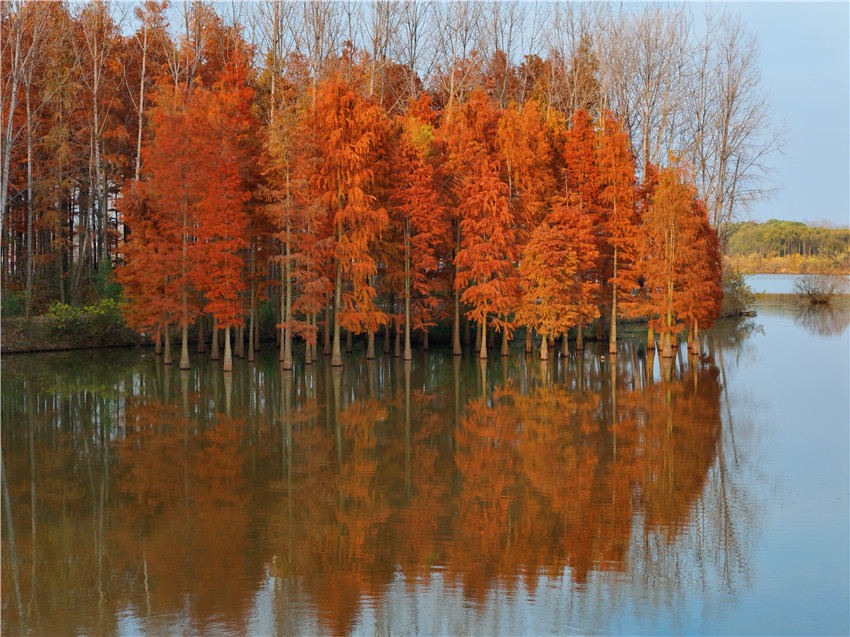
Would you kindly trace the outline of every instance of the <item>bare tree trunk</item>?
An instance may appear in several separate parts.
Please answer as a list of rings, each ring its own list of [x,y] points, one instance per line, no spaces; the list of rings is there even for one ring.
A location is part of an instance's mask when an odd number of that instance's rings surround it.
[[[230,335],[230,326],[227,326],[224,330],[224,351],[223,366],[222,368],[224,372],[232,372],[232,355]]]
[[[480,353],[479,358],[483,360],[487,358],[487,342],[486,319],[486,315],[481,322],[480,343]]]
[[[171,346],[171,339],[169,325],[166,321],[164,328],[164,345],[163,364],[167,365],[171,365],[173,361],[172,359]]]
[[[214,319],[212,332],[211,343],[211,347],[210,360],[219,360],[220,353],[219,352],[219,330],[216,318]]]
[[[458,356],[462,354],[460,342],[460,293],[455,289],[454,296],[453,321],[452,326],[452,352],[454,356]]]

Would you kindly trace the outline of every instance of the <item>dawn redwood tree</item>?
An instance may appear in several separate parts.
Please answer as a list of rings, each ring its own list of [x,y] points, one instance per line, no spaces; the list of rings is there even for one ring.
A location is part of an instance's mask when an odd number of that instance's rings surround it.
[[[699,201],[686,169],[674,163],[669,167],[659,169],[658,182],[652,192],[651,201],[642,219],[640,238],[640,270],[651,316],[650,326],[661,334],[661,357],[672,358],[672,336],[683,329],[682,320],[712,321],[719,293],[713,286],[720,279],[716,253],[712,254],[712,241],[716,241],[716,235],[705,231],[704,222],[707,218],[704,205]],[[691,313],[691,304],[703,304],[702,308]]]
[[[477,175],[468,181],[461,194],[460,212],[461,242],[455,261],[458,271],[455,283],[456,289],[463,290],[461,300],[472,308],[466,312],[467,317],[478,322],[481,330],[481,349],[479,355],[484,360],[487,356],[486,329],[488,317],[493,317],[493,322],[504,331],[509,329],[508,315],[513,311],[519,296],[519,283],[516,271],[517,245],[513,220],[508,204],[508,188],[500,178],[495,164],[483,159],[477,165]]]
[[[541,360],[548,360],[548,344],[550,337],[566,333],[578,318],[576,299],[582,283],[577,280],[578,260],[569,235],[569,228],[557,223],[552,225],[545,220],[533,232],[531,238],[524,248],[519,269],[522,287],[522,299],[517,314],[517,320],[528,328],[536,330],[542,337],[540,352]]]
[[[375,290],[370,279],[377,271],[377,265],[370,251],[370,244],[388,224],[387,210],[375,206],[375,197],[368,191],[375,177],[371,164],[378,141],[387,123],[385,114],[380,107],[365,100],[346,83],[339,72],[334,73],[318,85],[315,110],[310,119],[309,125],[317,147],[318,163],[311,181],[315,192],[328,209],[332,225],[335,258],[333,343],[331,365],[341,366],[340,332],[342,327],[355,332],[373,330],[387,319],[375,303]]]
[[[679,268],[680,288],[674,301],[678,317],[688,326],[688,344],[690,351],[698,353],[699,347],[698,335],[700,329],[710,328],[715,319],[719,316],[723,297],[722,280],[722,266],[717,232],[710,224],[708,209],[704,202],[693,194],[691,203],[686,251],[681,267]]]
[[[562,139],[561,151],[563,187],[560,194],[554,200],[554,213],[561,223],[570,227],[574,234],[573,247],[577,254],[579,267],[577,273],[580,284],[577,297],[577,349],[583,349],[583,326],[599,316],[598,299],[599,295],[601,224],[599,209],[600,180],[595,154],[596,138],[592,122],[585,110],[579,110],[573,115],[571,128],[558,137]]]
[[[399,139],[401,147],[396,168],[398,173],[396,189],[392,196],[393,204],[391,212],[393,221],[401,227],[404,288],[404,360],[412,359],[410,334],[412,318],[418,327],[424,330],[431,324],[430,319],[439,301],[435,295],[437,282],[436,272],[439,266],[438,249],[447,230],[446,218],[436,190],[434,170],[429,160],[433,137],[433,126],[416,115],[426,111],[430,100],[427,95],[423,95],[404,117],[399,118]]]
[[[122,190],[120,198],[120,212],[124,222],[132,231],[123,245],[124,265],[116,270],[117,281],[123,286],[125,302],[122,307],[122,313],[128,325],[136,331],[153,333],[158,348],[165,339],[166,354],[164,362],[171,365],[169,323],[180,315],[179,291],[175,274],[180,272],[181,251],[179,245],[167,240],[167,226],[162,228],[164,220],[143,193],[145,183],[128,182]]]
[[[461,305],[465,279],[457,258],[470,240],[466,233],[471,224],[463,224],[467,213],[479,217],[488,214],[468,203],[471,185],[481,178],[482,174],[490,172],[486,164],[492,163],[497,179],[499,176],[495,145],[498,121],[498,113],[493,103],[483,91],[475,90],[466,104],[459,106],[455,103],[444,111],[441,125],[438,131],[438,140],[443,154],[439,169],[439,178],[444,185],[441,192],[445,199],[445,207],[454,212],[451,219],[452,231],[452,262],[454,269],[452,286],[454,293],[452,335],[453,355],[460,355],[460,325]],[[505,187],[502,195],[506,206],[508,193]]]
[[[528,101],[520,107],[513,101],[501,114],[498,124],[496,143],[496,152],[502,167],[502,178],[508,186],[509,204],[514,221],[518,246],[526,246],[535,231],[546,217],[551,199],[557,193],[554,158],[548,127],[540,105],[535,101]],[[503,330],[502,355],[508,355],[507,330]],[[530,348],[530,330],[527,334],[526,346]]]
[[[620,122],[609,112],[605,112],[600,123],[600,133],[597,148],[597,161],[600,189],[599,200],[606,257],[610,259],[610,277],[606,283],[610,285],[611,303],[609,342],[609,354],[616,355],[618,303],[618,291],[623,290],[630,291],[636,287],[631,266],[634,260],[634,244],[637,231],[637,221],[635,205],[635,168],[628,137],[623,130]]]
[[[257,123],[251,111],[253,89],[248,86],[246,63],[235,53],[210,91],[200,86],[194,89],[191,133],[197,144],[191,182],[195,203],[197,260],[205,266],[194,270],[195,282],[207,301],[203,310],[212,314],[219,328],[224,328],[225,340],[223,371],[232,371],[232,355],[230,341],[230,328],[244,326],[241,292],[245,290],[245,250],[248,246],[247,230],[249,219],[248,204],[256,177]]]
[[[137,195],[145,202],[137,207],[150,217],[148,225],[140,226],[135,241],[140,250],[127,254],[125,266],[140,272],[159,254],[168,255],[171,271],[165,275],[162,293],[169,295],[179,308],[178,323],[181,329],[181,369],[189,369],[188,340],[188,328],[198,311],[194,283],[195,273],[199,266],[194,248],[197,223],[195,205],[198,194],[194,176],[199,149],[192,135],[191,116],[191,101],[181,86],[161,85],[155,97],[156,104],[150,113],[151,137],[143,144],[142,155],[145,168],[144,181],[136,183]],[[144,297],[135,297],[131,294],[127,296],[129,304],[142,303]],[[149,251],[144,250],[149,243],[158,247]],[[128,206],[125,215],[135,210],[137,206]],[[137,231],[128,223],[131,233]]]

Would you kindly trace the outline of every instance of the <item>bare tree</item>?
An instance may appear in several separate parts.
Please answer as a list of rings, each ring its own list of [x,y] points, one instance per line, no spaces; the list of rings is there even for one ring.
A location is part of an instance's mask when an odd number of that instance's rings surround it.
[[[430,0],[405,0],[400,8],[401,12],[399,24],[398,53],[397,57],[409,68],[409,85],[408,89],[411,99],[415,99],[418,95],[419,89],[417,78],[425,81],[432,68],[434,56],[432,55],[430,62],[423,62],[424,52],[428,46],[431,31],[428,27],[429,23],[429,17],[435,12],[435,3]]]
[[[443,70],[441,92],[447,96],[446,104],[450,111],[455,101],[463,103],[465,95],[468,91],[473,68],[470,58],[478,41],[482,6],[476,2],[467,2],[463,0],[455,0],[437,6],[436,17],[436,45],[439,64]]]
[[[770,114],[769,101],[760,88],[760,74],[758,68],[758,47],[755,37],[744,29],[741,20],[724,13],[716,22],[710,13],[707,17],[706,35],[696,48],[693,85],[689,93],[692,102],[688,114],[697,125],[689,134],[687,150],[693,164],[697,186],[709,208],[713,226],[721,230],[723,225],[737,218],[751,203],[771,193],[767,183],[770,173],[767,158],[782,147],[784,140],[784,129],[774,127]]]

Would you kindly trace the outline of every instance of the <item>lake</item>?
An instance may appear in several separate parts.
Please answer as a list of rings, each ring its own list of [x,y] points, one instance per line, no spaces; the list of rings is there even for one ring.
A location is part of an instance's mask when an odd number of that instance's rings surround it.
[[[850,533],[848,450],[850,446],[850,315],[845,298],[834,308],[809,308],[784,295],[764,297],[753,319],[723,321],[703,335],[700,357],[680,349],[670,364],[645,351],[640,332],[625,337],[616,360],[600,358],[594,345],[543,364],[518,352],[505,359],[493,355],[483,368],[474,357],[454,358],[442,349],[416,353],[412,364],[390,357],[351,360],[335,371],[324,360],[283,374],[269,345],[254,364],[236,359],[232,376],[201,359],[187,373],[163,366],[150,349],[108,350],[5,356],[2,362],[2,635],[100,635],[446,634],[457,635],[622,634],[848,634]]]

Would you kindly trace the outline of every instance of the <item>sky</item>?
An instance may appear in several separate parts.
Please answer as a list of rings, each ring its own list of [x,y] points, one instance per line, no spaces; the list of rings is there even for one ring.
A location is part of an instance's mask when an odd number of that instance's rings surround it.
[[[774,122],[785,127],[786,139],[782,154],[774,154],[769,162],[775,170],[771,178],[777,189],[770,199],[757,203],[750,212],[754,221],[777,219],[822,223],[826,221],[837,226],[850,226],[850,2],[837,2],[766,2],[732,3],[728,6],[758,38],[763,89],[769,95]]]

